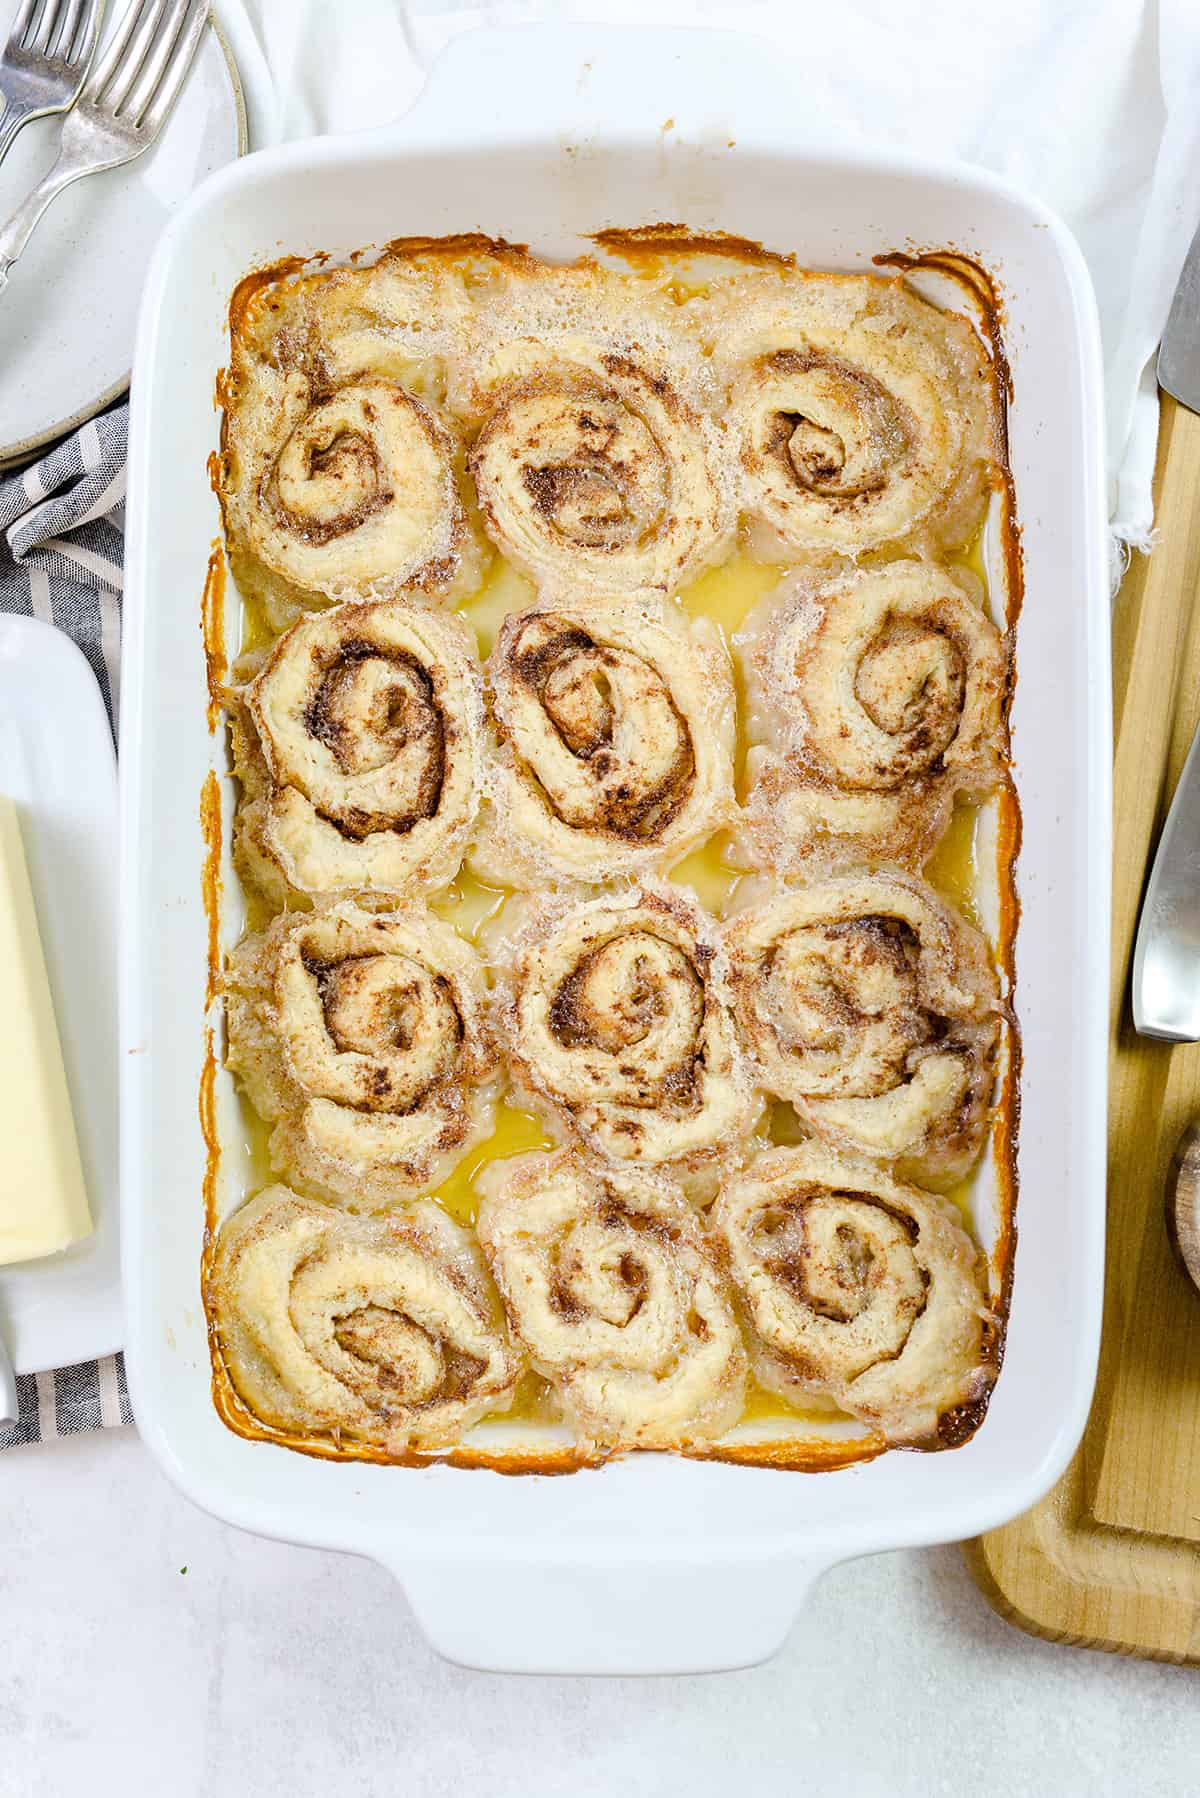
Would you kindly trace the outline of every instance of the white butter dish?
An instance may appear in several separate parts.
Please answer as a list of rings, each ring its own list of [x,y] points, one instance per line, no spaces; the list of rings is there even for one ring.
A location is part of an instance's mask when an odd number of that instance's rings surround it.
[[[0,1327],[18,1373],[30,1373],[112,1353],[121,1343],[117,1155],[115,962],[117,805],[115,760],[108,721],[96,679],[82,652],[58,630],[33,618],[0,615],[0,789],[16,802],[95,1230],[92,1235],[47,1258],[0,1268]]]

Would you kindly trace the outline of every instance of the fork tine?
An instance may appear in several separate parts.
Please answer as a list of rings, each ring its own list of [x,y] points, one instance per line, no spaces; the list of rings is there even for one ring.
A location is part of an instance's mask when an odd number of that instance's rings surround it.
[[[51,41],[47,44],[47,53],[65,61],[69,54],[76,32],[82,0],[65,0],[59,9],[59,15]]]
[[[191,65],[210,16],[209,0],[188,0],[189,8],[188,14],[172,48],[171,56],[162,79],[148,106],[137,122],[140,128],[155,136],[171,112]]]
[[[146,11],[156,5],[157,0],[131,0],[115,32],[92,71],[84,88],[84,95],[93,105],[101,102],[106,86],[121,64],[136,25]]]
[[[81,0],[81,17],[72,39],[72,47],[66,58],[71,65],[86,68],[95,50],[104,16],[104,0]]]
[[[25,34],[37,0],[21,0],[10,30],[7,48],[16,50],[22,46]]]
[[[45,47],[45,53],[48,57],[63,58],[70,44],[80,0],[56,0],[55,10],[56,16],[50,26]]]
[[[38,0],[36,14],[25,34],[25,50],[44,53],[45,45],[45,28],[48,22],[52,29],[58,9],[59,0]]]
[[[136,123],[146,108],[164,74],[174,50],[174,46],[190,0],[166,0],[166,12],[158,23],[154,39],[122,107],[123,115]]]
[[[150,0],[149,4],[144,6],[126,51],[113,75],[105,96],[105,104],[115,112],[122,108],[143,63],[158,34],[169,0]]]
[[[49,24],[45,49],[45,55],[60,58],[69,39],[63,34],[63,21],[74,9],[74,0],[53,0],[53,8],[54,16]]]

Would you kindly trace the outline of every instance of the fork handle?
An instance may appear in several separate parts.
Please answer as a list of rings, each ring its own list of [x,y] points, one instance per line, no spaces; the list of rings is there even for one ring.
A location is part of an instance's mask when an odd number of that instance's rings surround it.
[[[8,273],[25,248],[33,231],[44,212],[58,195],[88,170],[61,151],[59,157],[48,173],[0,228],[0,292],[7,285]]]

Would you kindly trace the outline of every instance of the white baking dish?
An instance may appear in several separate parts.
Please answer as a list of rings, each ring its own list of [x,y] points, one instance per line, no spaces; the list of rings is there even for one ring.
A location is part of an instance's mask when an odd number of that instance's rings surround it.
[[[416,110],[388,130],[274,150],[224,170],[200,191],[165,234],[147,287],[137,353],[131,450],[123,720],[123,1185],[130,1378],[140,1429],[165,1470],[199,1504],[249,1530],[368,1555],[395,1571],[433,1644],[452,1658],[488,1668],[620,1672],[716,1669],[754,1662],[778,1646],[816,1575],[850,1555],[971,1536],[1034,1503],[1064,1468],[1085,1423],[1097,1350],[1102,1282],[1109,837],[1109,677],[1098,336],[1091,287],[1073,239],[1038,206],[985,173],[798,142],[800,73],[762,43],[723,34],[540,26],[464,37],[447,53]],[[643,1454],[567,1478],[325,1462],[229,1433],[213,1410],[199,1277],[205,1151],[197,1115],[206,970],[199,793],[210,766],[224,774],[223,745],[208,733],[198,601],[219,516],[204,464],[216,438],[212,375],[224,358],[227,295],[245,270],[283,252],[340,251],[403,234],[480,229],[574,255],[582,232],[655,219],[734,231],[794,250],[808,266],[869,267],[871,255],[910,244],[954,245],[984,262],[1002,281],[1015,393],[1010,429],[1028,589],[1018,632],[1014,743],[1025,836],[1019,866],[1018,1005],[1024,1032],[1018,1253],[1005,1367],[984,1425],[966,1447],[936,1456],[896,1452],[832,1474],[798,1474]]]

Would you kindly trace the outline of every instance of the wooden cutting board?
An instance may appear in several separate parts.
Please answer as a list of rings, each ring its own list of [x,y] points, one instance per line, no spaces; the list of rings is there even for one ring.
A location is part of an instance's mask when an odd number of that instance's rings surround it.
[[[1083,1443],[1067,1473],[1047,1499],[1014,1523],[965,1546],[970,1567],[989,1600],[1011,1622],[1044,1637],[1155,1658],[1200,1662],[1200,1297],[1176,1258],[1165,1229],[1164,1188],[1173,1152],[1185,1124],[1200,1111],[1200,1045],[1175,1046],[1142,1040],[1133,1031],[1129,1003],[1129,972],[1141,894],[1150,856],[1200,715],[1200,419],[1164,396],[1156,480],[1158,544],[1151,557],[1135,557],[1114,609],[1115,827],[1110,1042],[1108,1233],[1104,1326],[1096,1394]],[[1054,1204],[1053,1192],[1025,1192],[1021,1204]]]

